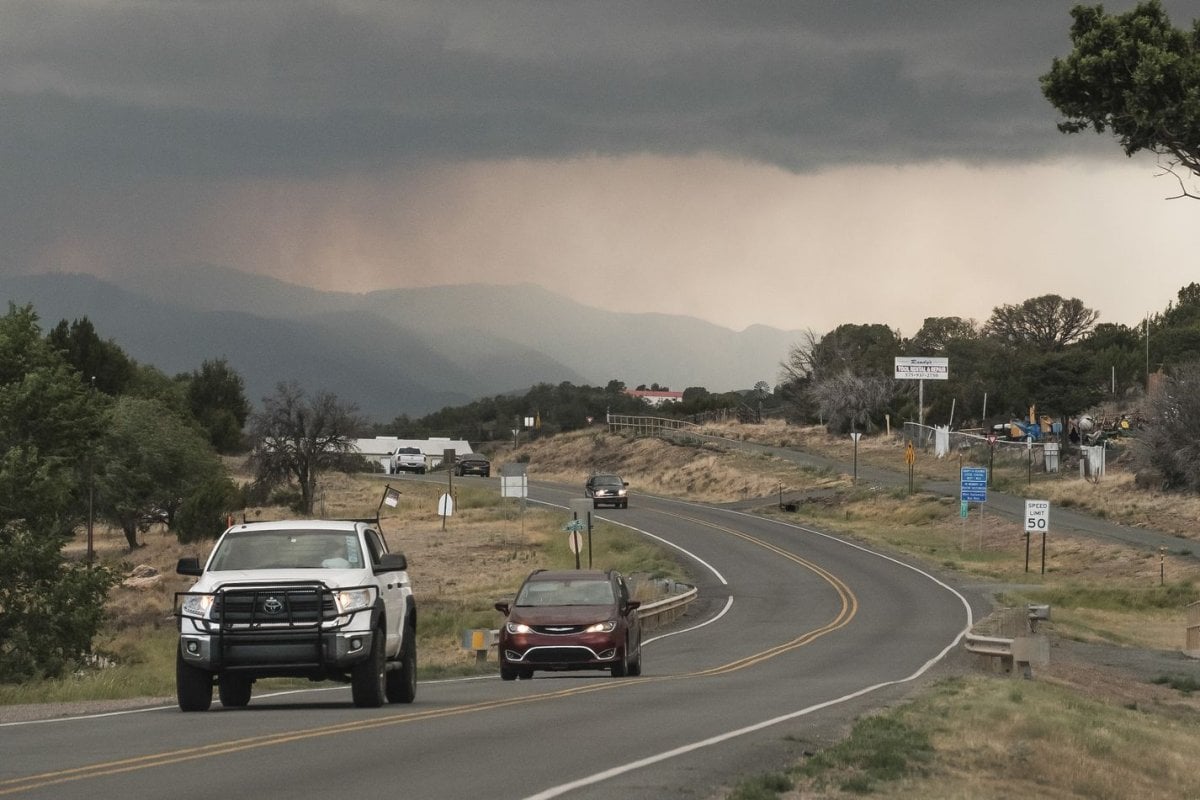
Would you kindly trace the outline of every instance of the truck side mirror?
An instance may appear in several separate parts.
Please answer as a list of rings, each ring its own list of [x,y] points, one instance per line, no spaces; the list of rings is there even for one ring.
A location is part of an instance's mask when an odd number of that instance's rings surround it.
[[[178,560],[176,572],[181,575],[196,576],[201,576],[203,571],[197,557],[185,557]]]
[[[386,553],[381,556],[378,565],[374,572],[403,571],[407,569],[407,564],[406,557],[401,553]]]

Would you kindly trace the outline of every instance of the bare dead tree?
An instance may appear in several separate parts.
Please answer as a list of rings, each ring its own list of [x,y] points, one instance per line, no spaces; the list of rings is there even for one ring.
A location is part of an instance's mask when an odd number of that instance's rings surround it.
[[[275,396],[264,398],[264,410],[252,416],[249,428],[255,447],[249,461],[257,482],[264,487],[296,481],[301,493],[301,513],[312,514],[317,478],[321,472],[340,468],[354,448],[353,435],[363,425],[353,404],[343,404],[332,393],[320,392],[310,402],[297,383],[279,383]]]

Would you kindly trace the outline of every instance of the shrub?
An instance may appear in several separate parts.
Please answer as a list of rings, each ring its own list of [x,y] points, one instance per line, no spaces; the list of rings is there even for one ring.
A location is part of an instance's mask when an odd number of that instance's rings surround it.
[[[52,532],[32,530],[19,521],[0,528],[0,682],[19,683],[30,679],[60,676],[84,660],[104,618],[104,600],[116,576],[104,567],[65,563],[61,553],[61,539]]]
[[[221,476],[206,480],[192,495],[185,499],[177,513],[175,520],[178,537],[181,542],[188,543],[210,539],[214,539],[222,533],[227,526],[227,514],[238,507],[241,494],[236,486],[227,477]]]

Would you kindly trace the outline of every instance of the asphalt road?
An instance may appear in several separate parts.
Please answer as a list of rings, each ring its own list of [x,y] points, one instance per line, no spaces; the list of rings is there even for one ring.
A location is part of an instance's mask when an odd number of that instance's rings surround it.
[[[107,716],[0,726],[0,796],[65,799],[106,797],[241,798],[396,796],[415,798],[710,798],[715,790],[840,738],[858,713],[890,703],[962,651],[957,642],[976,616],[987,611],[986,598],[966,596],[916,568],[804,527],[721,509],[635,495],[629,509],[599,511],[600,516],[656,537],[675,550],[697,576],[701,600],[665,635],[647,639],[641,678],[614,679],[602,673],[538,673],[534,680],[509,682],[486,678],[421,683],[414,705],[355,710],[345,687],[254,698],[248,708],[186,715],[171,707]],[[537,485],[530,498],[565,507],[578,489]]]

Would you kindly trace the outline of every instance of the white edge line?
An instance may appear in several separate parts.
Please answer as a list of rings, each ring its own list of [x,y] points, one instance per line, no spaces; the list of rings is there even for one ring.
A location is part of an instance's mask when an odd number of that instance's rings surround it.
[[[604,521],[614,525],[625,527],[682,553],[707,569],[715,576],[722,585],[728,585],[728,582],[716,568],[695,554],[675,543],[636,527],[607,517],[602,517]],[[535,500],[530,500],[530,502],[561,509],[569,510],[569,508],[550,502]]]
[[[968,601],[960,592],[926,571],[898,559],[832,535],[791,523],[750,514],[736,510],[705,506],[705,508],[770,522],[816,535],[886,560],[916,572],[945,589],[959,599],[966,612],[967,624],[946,647],[909,676],[868,686],[851,693],[747,726],[659,753],[527,796],[524,800],[549,800],[571,791],[598,783],[629,772],[813,713],[857,698],[889,686],[910,682],[918,678],[943,659],[958,644],[973,625],[973,613]],[[695,505],[686,501],[658,498],[686,505]]]
[[[524,800],[548,800],[562,795],[570,791],[592,785],[638,769],[751,733],[843,703],[886,687],[912,681],[919,677],[944,657],[957,643],[957,639],[912,674],[904,678],[880,683],[858,690],[849,694],[744,727],[649,756],[564,784],[549,788],[539,793],[527,796]]]

